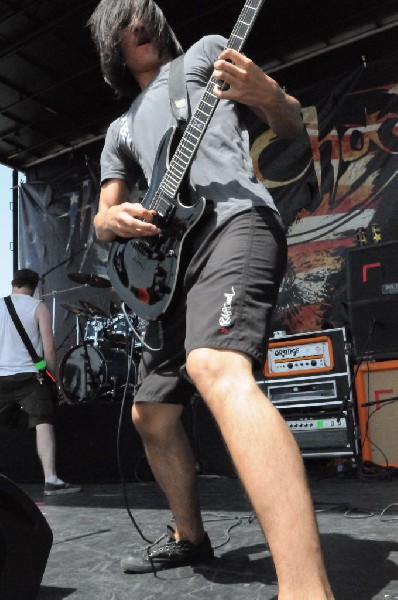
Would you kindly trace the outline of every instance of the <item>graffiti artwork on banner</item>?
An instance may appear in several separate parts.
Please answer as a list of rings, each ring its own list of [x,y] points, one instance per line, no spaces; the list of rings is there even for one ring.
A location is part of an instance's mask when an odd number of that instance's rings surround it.
[[[269,129],[256,138],[252,146],[252,154],[257,176],[270,190],[288,228],[289,259],[287,272],[281,290],[276,313],[279,328],[292,332],[317,331],[329,320],[345,324],[345,280],[344,261],[346,248],[356,245],[355,229],[378,223],[384,240],[397,238],[398,196],[398,83],[371,86],[371,73],[362,73],[346,81],[314,106],[302,104],[305,133],[295,141],[278,140]]]

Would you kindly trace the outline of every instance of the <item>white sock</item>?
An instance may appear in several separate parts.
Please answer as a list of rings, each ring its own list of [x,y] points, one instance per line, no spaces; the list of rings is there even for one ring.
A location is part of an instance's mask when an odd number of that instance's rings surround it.
[[[46,483],[56,484],[59,485],[64,483],[63,480],[59,479],[56,474],[51,476],[45,478],[45,480]]]

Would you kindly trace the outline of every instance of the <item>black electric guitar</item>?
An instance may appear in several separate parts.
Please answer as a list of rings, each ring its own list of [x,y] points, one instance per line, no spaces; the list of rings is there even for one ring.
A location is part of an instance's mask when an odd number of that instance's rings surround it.
[[[212,77],[208,83],[199,103],[186,128],[171,158],[175,128],[170,128],[163,137],[159,146],[149,189],[142,201],[142,205],[149,210],[156,210],[155,222],[162,230],[161,234],[153,237],[135,238],[118,238],[112,245],[108,259],[108,272],[111,283],[119,297],[141,318],[150,321],[157,319],[169,306],[176,285],[182,245],[187,234],[203,215],[206,200],[202,198],[193,205],[185,205],[179,192],[186,174],[218,102],[212,91],[215,85],[224,84]],[[240,51],[244,44],[264,1],[265,0],[246,0],[226,47]]]

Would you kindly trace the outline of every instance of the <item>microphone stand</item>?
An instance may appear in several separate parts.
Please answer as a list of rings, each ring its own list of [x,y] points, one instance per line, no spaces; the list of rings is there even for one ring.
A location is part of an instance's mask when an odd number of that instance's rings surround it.
[[[94,372],[92,366],[91,359],[88,350],[88,345],[85,339],[80,321],[79,323],[80,334],[82,338],[83,351],[85,382],[85,394],[82,400],[94,400],[100,392],[101,385],[100,376],[100,372],[98,375],[98,380]],[[89,385],[91,382],[92,389],[89,389]]]

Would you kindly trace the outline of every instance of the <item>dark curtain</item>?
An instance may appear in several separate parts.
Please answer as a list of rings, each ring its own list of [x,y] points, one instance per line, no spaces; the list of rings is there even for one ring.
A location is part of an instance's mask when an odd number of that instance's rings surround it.
[[[76,329],[78,320],[83,330],[86,325],[85,319],[76,318],[76,314],[65,308],[64,304],[82,309],[81,301],[87,301],[108,312],[112,294],[108,289],[101,289],[81,284],[70,279],[68,275],[77,273],[106,275],[107,246],[96,241],[92,222],[98,207],[98,181],[92,170],[88,168],[62,172],[50,181],[31,181],[21,185],[20,192],[20,265],[34,269],[42,276],[40,291],[53,314],[56,343],[59,349],[68,349],[78,341],[79,336]]]

